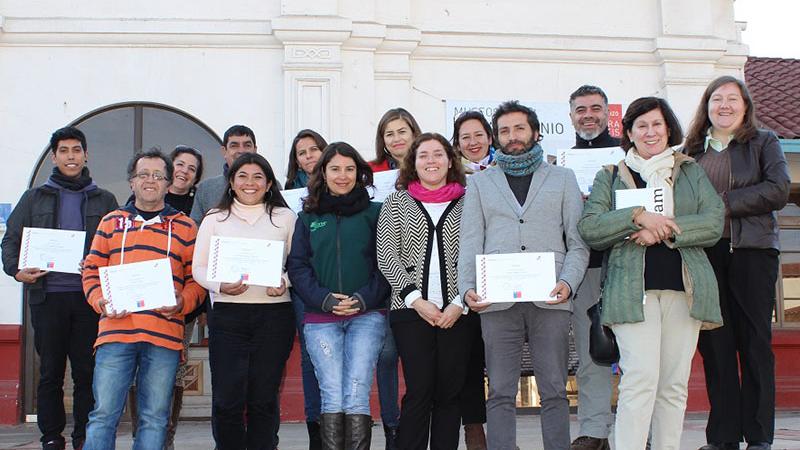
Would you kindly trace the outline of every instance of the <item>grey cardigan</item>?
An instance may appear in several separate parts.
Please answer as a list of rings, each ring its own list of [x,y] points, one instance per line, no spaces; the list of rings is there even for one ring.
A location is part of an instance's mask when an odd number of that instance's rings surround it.
[[[208,211],[218,205],[228,185],[227,179],[223,174],[215,177],[207,179],[197,185],[190,217],[199,225]]]
[[[570,169],[543,164],[533,175],[528,194],[524,205],[520,206],[509,185],[505,175],[500,168],[493,166],[468,178],[467,187],[461,225],[461,237],[459,259],[459,291],[463,293],[476,287],[475,255],[482,254],[529,252],[554,252],[557,278],[569,284],[573,294],[582,280],[588,264],[589,249],[578,234],[577,225],[582,213],[583,201],[574,173]],[[540,308],[572,310],[571,301],[556,305],[550,305],[543,302],[533,303]],[[513,303],[494,303],[483,312],[500,311],[511,307]]]

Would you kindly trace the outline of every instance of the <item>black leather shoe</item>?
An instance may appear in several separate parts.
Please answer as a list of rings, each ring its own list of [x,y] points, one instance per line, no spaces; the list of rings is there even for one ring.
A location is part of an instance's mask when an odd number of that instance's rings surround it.
[[[708,443],[697,450],[739,450],[739,443]]]
[[[745,448],[748,450],[771,450],[771,443],[765,442],[754,442],[752,443],[748,443],[747,447]]]

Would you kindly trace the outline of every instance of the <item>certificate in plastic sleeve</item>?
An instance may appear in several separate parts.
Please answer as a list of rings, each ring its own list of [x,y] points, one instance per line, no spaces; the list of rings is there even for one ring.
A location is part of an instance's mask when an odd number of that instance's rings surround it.
[[[86,234],[84,231],[52,229],[25,227],[22,234],[18,264],[18,269],[31,268],[36,268],[47,271],[80,274],[79,266],[82,259]]]
[[[106,310],[134,312],[176,305],[175,288],[173,281],[170,261],[167,257],[153,260],[109,266],[99,268],[99,273],[103,297],[109,302],[106,306]]]
[[[539,253],[521,253],[476,255],[477,292],[484,302],[496,303],[505,302],[531,302],[555,300],[550,294],[556,284],[555,261],[554,252],[541,252]]]
[[[209,281],[215,282],[234,283],[240,280],[245,284],[269,287],[281,287],[281,277],[283,270],[284,241],[214,236],[211,239],[209,255],[207,276]]]

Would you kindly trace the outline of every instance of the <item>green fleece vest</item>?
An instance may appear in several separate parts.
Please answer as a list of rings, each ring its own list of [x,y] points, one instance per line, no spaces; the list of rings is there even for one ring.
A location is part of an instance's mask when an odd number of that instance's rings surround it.
[[[375,265],[376,231],[381,204],[372,202],[368,208],[352,216],[340,216],[329,214],[300,213],[299,217],[308,228],[313,255],[311,261],[317,278],[321,285],[336,293],[350,295],[367,283]]]

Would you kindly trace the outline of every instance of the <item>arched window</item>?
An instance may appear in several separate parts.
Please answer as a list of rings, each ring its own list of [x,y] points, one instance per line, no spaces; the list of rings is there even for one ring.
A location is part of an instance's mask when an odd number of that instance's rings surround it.
[[[86,134],[89,159],[88,167],[94,180],[97,185],[114,193],[119,203],[123,204],[131,194],[126,172],[128,162],[137,150],[159,147],[167,156],[178,144],[188,145],[200,151],[204,160],[204,177],[212,177],[221,173],[224,161],[220,153],[221,140],[213,131],[199,120],[184,112],[161,104],[137,102],[116,104],[96,110],[71,123]],[[53,167],[49,156],[50,152],[47,148],[40,159],[30,186],[38,186],[45,182],[50,175]]]
[[[114,193],[119,203],[124,204],[131,194],[127,176],[127,165],[136,150],[160,147],[167,155],[179,144],[191,146],[202,153],[204,161],[204,177],[211,177],[221,174],[224,161],[220,153],[221,140],[210,128],[189,114],[161,104],[137,102],[111,105],[89,113],[71,123],[86,134],[89,159],[88,166],[93,179],[97,185]],[[26,414],[35,414],[36,403],[35,398],[39,374],[39,360],[34,350],[32,330],[28,308],[24,308],[24,321],[26,329],[24,392],[24,409]],[[30,186],[38,186],[44,183],[52,173],[53,166],[51,162],[50,152],[47,147],[38,161]],[[65,398],[71,399],[72,381],[68,375],[65,379]],[[201,340],[205,333],[201,331],[193,341]],[[67,413],[71,412],[71,404],[67,403]]]

